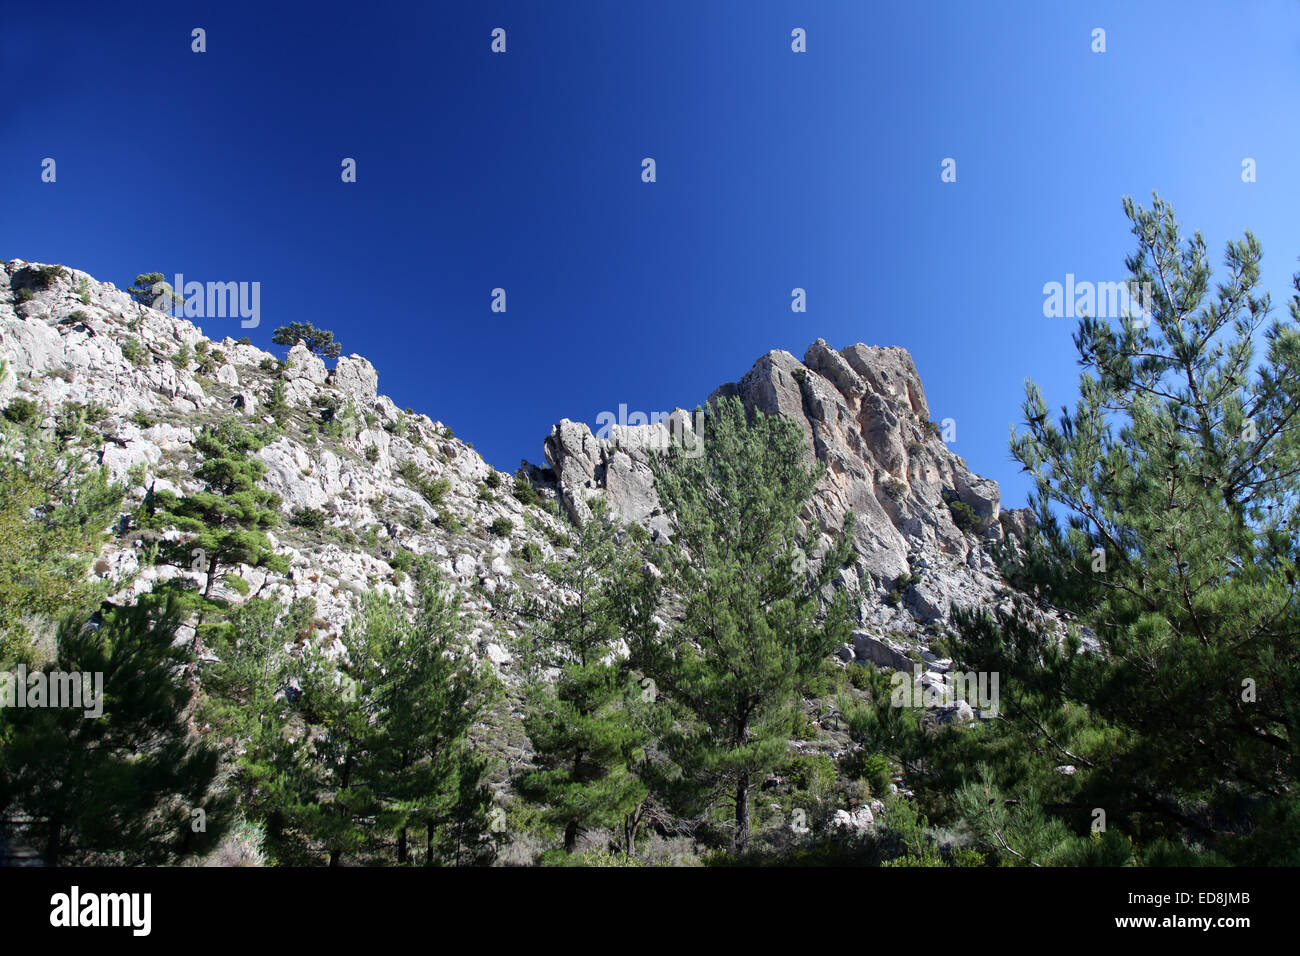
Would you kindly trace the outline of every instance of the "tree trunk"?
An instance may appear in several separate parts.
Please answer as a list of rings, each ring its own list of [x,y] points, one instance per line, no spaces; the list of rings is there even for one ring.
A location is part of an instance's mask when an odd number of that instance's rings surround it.
[[[208,562],[206,583],[203,595],[205,599],[209,597],[211,591],[214,585],[218,564],[215,558],[208,557]]]
[[[404,825],[399,831],[397,849],[397,863],[402,864],[407,863],[407,829]]]
[[[735,819],[736,824],[735,845],[737,852],[744,852],[747,848],[749,840],[750,819],[749,806],[749,775],[746,773],[741,776],[737,783],[735,797],[736,804]]]
[[[637,818],[636,812],[625,817],[624,824],[624,848],[625,856],[632,857],[635,853],[635,846],[636,832],[639,822]]]
[[[48,823],[47,838],[44,852],[43,865],[47,867],[58,867],[62,851],[62,826],[59,821],[51,819]]]
[[[576,841],[578,834],[578,824],[574,821],[569,821],[566,825],[564,837],[566,854],[572,854],[576,848]]]

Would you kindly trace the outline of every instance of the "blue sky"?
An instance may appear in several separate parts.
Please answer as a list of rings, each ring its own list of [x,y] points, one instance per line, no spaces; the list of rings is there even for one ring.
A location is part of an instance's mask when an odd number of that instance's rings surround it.
[[[956,451],[1020,505],[1027,489],[1005,447],[1029,376],[1042,384],[1051,407],[1073,401],[1077,374],[1070,319],[1043,317],[1044,282],[1121,280],[1131,243],[1120,197],[1170,199],[1187,231],[1201,229],[1218,265],[1225,241],[1251,228],[1265,247],[1264,282],[1281,309],[1300,248],[1297,157],[1300,149],[1300,5],[1295,2],[971,3],[580,2],[303,4],[137,2],[116,6],[48,1],[6,9],[0,51],[6,101],[0,116],[0,256],[64,263],[125,287],[140,272],[261,284],[261,326],[247,333],[265,348],[276,325],[310,320],[377,364],[382,392],[449,425],[502,470],[542,460],[541,441],[561,417],[594,423],[599,412],[693,406],[772,347],[802,354],[811,341],[905,346],[917,360],[934,418],[957,421]],[[210,337],[246,334],[236,319],[201,321]],[[357,183],[340,182],[342,158],[357,159]],[[207,30],[207,53],[191,53],[191,28]],[[807,290],[807,313],[790,311],[792,288]],[[57,160],[57,183],[40,182],[43,158]],[[506,29],[506,54],[491,53],[491,30]],[[657,183],[641,182],[642,158],[656,159]],[[791,52],[793,28],[806,30],[807,53]],[[491,312],[491,291],[506,289],[507,312]],[[941,182],[941,162],[956,159],[957,182]],[[1241,182],[1243,158],[1256,160],[1257,182]],[[1106,53],[1091,52],[1096,27],[1106,30]]]

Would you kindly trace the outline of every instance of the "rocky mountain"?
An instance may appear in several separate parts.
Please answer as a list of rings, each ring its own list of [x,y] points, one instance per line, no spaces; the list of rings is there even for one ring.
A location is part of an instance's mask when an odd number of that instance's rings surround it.
[[[497,472],[445,425],[379,394],[377,369],[359,354],[340,357],[332,370],[300,343],[281,358],[232,337],[213,342],[192,322],[138,304],[125,292],[78,271],[17,261],[0,262],[0,408],[19,396],[34,401],[47,429],[70,402],[83,407],[103,442],[96,454],[116,479],[129,483],[128,505],[140,502],[148,488],[194,491],[194,437],[198,428],[231,415],[282,427],[279,436],[258,452],[267,467],[265,485],[280,495],[283,521],[273,534],[274,547],[289,560],[287,576],[245,567],[219,581],[217,595],[237,603],[250,595],[315,600],[322,633],[336,641],[361,592],[372,589],[410,593],[402,567],[412,554],[428,554],[464,591],[476,649],[507,675],[518,628],[494,613],[492,594],[549,588],[538,563],[565,550],[569,523],[586,521],[592,496],[605,496],[616,513],[660,535],[669,531],[646,463],[652,448],[693,437],[690,413],[680,408],[669,421],[609,428],[607,437],[566,418],[544,440],[545,465],[525,465],[518,479]],[[800,360],[784,350],[766,353],[738,382],[724,385],[709,396],[738,395],[750,408],[795,419],[826,473],[805,519],[827,533],[839,529],[848,510],[856,513],[856,562],[843,570],[837,583],[860,591],[860,629],[841,655],[904,668],[923,657],[941,669],[939,640],[953,607],[998,602],[1010,595],[994,564],[993,548],[1027,528],[1027,512],[1001,512],[997,483],[976,475],[942,442],[942,427],[933,424],[915,363],[904,349],[855,345],[836,351],[818,339]],[[128,602],[163,579],[199,573],[147,561],[148,539],[125,523],[95,562],[93,573],[112,583],[115,603]]]

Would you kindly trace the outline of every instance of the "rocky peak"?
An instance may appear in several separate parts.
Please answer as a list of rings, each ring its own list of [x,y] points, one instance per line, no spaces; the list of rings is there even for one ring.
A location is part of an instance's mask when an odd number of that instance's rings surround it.
[[[778,349],[761,356],[739,382],[719,386],[709,397],[736,396],[750,409],[787,416],[799,424],[807,438],[809,455],[826,465],[825,475],[804,518],[827,533],[840,529],[849,510],[858,517],[853,536],[858,560],[844,575],[844,583],[862,586],[861,619],[903,627],[946,619],[953,604],[972,605],[996,600],[1004,591],[990,549],[1003,539],[998,484],[974,474],[942,441],[942,427],[932,422],[922,383],[910,354],[902,348],[854,344],[837,352],[819,338],[800,359]],[[614,511],[655,531],[668,530],[648,466],[648,448],[663,447],[668,431],[663,424],[627,427],[606,437],[596,437],[586,425],[566,420],[555,426],[545,444],[546,457],[562,500],[574,520],[585,520],[587,498],[603,493]]]

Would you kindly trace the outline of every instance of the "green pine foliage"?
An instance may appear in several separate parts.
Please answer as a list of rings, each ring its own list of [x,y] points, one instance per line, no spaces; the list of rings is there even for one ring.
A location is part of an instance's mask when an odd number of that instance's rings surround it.
[[[206,574],[202,596],[208,598],[220,570],[240,563],[284,573],[288,569],[283,558],[275,554],[264,531],[278,523],[278,496],[260,487],[266,464],[251,455],[262,446],[262,439],[230,420],[201,430],[194,443],[203,459],[193,474],[204,483],[204,490],[181,498],[171,491],[151,492],[146,498],[143,524],[156,528],[175,528],[188,534],[184,541],[167,549],[171,561]]]
[[[649,791],[635,770],[645,759],[649,735],[645,720],[642,688],[630,680],[626,668],[617,660],[616,646],[625,636],[624,625],[632,612],[628,606],[636,591],[640,568],[635,555],[616,547],[617,528],[600,507],[575,541],[573,560],[549,564],[545,570],[555,589],[573,599],[559,601],[542,616],[529,662],[528,711],[524,724],[534,750],[534,769],[516,783],[519,794],[544,808],[543,820],[562,832],[565,852],[572,855],[582,834],[594,828],[612,828],[622,835],[624,855],[631,855]]]
[[[325,359],[336,359],[341,353],[341,345],[335,341],[332,331],[315,328],[311,323],[301,322],[292,322],[288,325],[277,328],[273,333],[272,343],[292,348],[301,340],[308,350]]]
[[[102,690],[102,714],[88,717],[86,709],[53,706],[0,709],[0,813],[31,817],[31,835],[46,864],[168,864],[210,848],[230,823],[230,800],[217,786],[219,753],[194,738],[185,723],[192,693],[182,676],[188,653],[174,643],[181,616],[175,607],[158,610],[136,607],[114,611],[97,626],[70,614],[58,632],[54,659],[43,667],[44,674],[91,675]]]
[[[1088,651],[1075,633],[1061,643],[1023,612],[1011,618],[980,615],[966,619],[958,655],[967,662],[1002,675],[1002,721],[966,803],[994,807],[1013,799],[1017,810],[973,814],[987,845],[1007,859],[1023,862],[1300,862],[1300,813],[1296,785],[1295,729],[1300,723],[1300,648],[1295,638],[1297,530],[1300,514],[1300,294],[1291,300],[1288,318],[1272,315],[1268,296],[1258,291],[1260,247],[1250,234],[1226,247],[1226,275],[1212,287],[1206,249],[1199,234],[1182,240],[1171,208],[1157,196],[1150,210],[1124,202],[1138,249],[1126,260],[1135,283],[1148,283],[1154,300],[1150,324],[1082,318],[1076,340],[1083,370],[1078,404],[1052,422],[1038,387],[1029,384],[1025,409],[1028,431],[1013,435],[1012,453],[1035,478],[1034,504],[1042,535],[1009,571],[1016,583],[1073,614],[1095,633],[1099,648]]]
[[[390,597],[370,592],[343,636],[347,655],[336,660],[321,647],[309,606],[300,603],[288,609],[256,599],[232,612],[211,643],[216,660],[203,675],[208,699],[203,713],[217,739],[236,756],[231,780],[239,795],[241,814],[260,828],[271,861],[293,865],[394,864],[467,865],[489,862],[496,847],[489,830],[490,792],[483,782],[489,761],[469,745],[469,733],[495,695],[493,680],[466,649],[458,599],[426,560],[412,568],[418,594],[414,611]]]
[[[817,555],[818,536],[805,530],[798,516],[822,473],[808,464],[809,453],[803,433],[788,419],[747,412],[738,400],[724,397],[707,413],[703,455],[691,458],[675,448],[653,460],[655,487],[667,513],[673,516],[673,545],[660,556],[663,589],[682,603],[665,633],[642,627],[632,641],[632,661],[665,696],[677,720],[661,743],[682,774],[675,794],[698,814],[720,797],[731,801],[735,848],[742,853],[749,841],[751,791],[764,775],[784,759],[803,691],[818,675],[825,660],[850,634],[849,594],[841,590],[828,604],[822,593],[849,554],[849,527],[840,530],[823,554]]]
[[[73,435],[44,437],[35,430],[36,414],[15,414],[22,424],[0,423],[0,534],[0,668],[19,662],[35,663],[39,652],[32,639],[72,609],[86,618],[103,597],[105,588],[90,581],[86,573],[91,561],[109,535],[109,529],[118,516],[125,489],[109,482],[107,470],[99,466],[93,453],[81,448]],[[14,399],[8,408],[13,409],[20,400]]]

